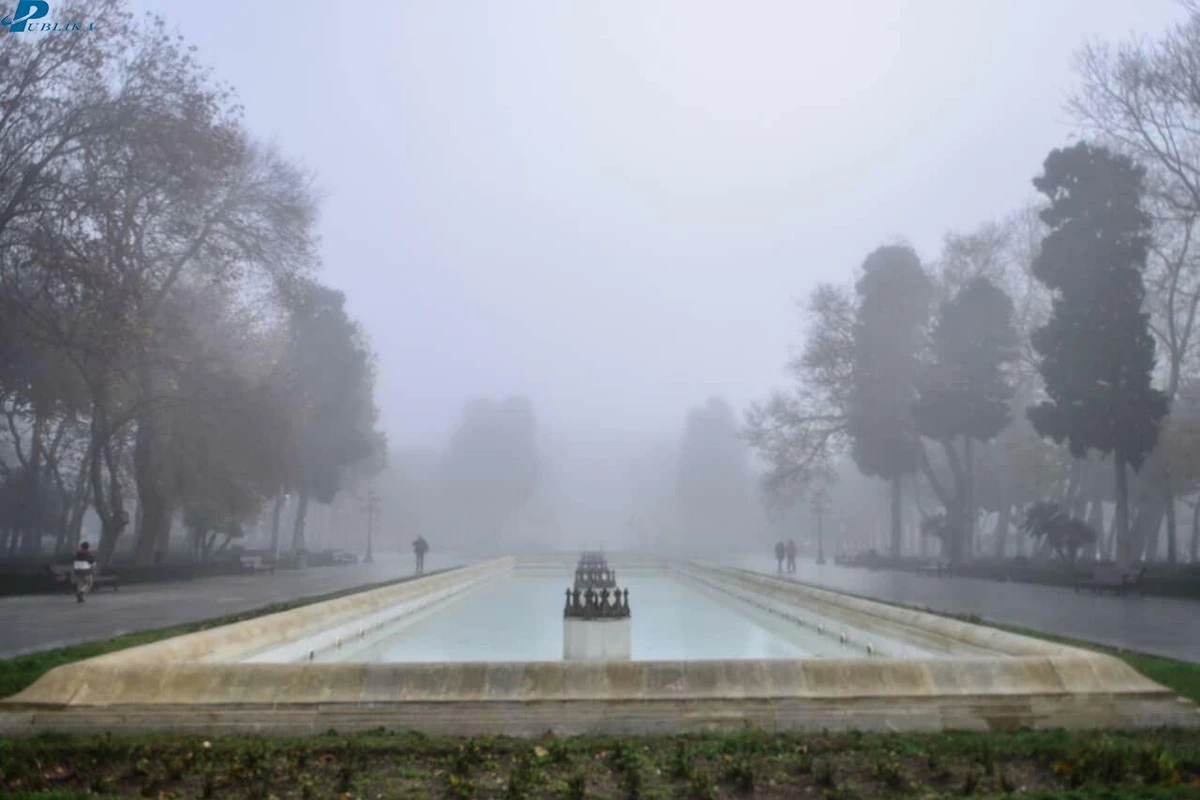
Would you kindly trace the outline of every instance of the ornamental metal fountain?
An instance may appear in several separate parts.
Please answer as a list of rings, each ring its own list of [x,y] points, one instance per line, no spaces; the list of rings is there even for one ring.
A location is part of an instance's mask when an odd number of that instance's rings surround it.
[[[575,571],[574,587],[566,589],[566,601],[563,612],[564,624],[564,660],[631,660],[630,608],[628,590],[617,589],[615,572],[608,565],[602,554],[590,552],[582,555]]]
[[[576,589],[616,589],[616,572],[605,565],[591,566],[581,565],[575,569],[574,585]]]

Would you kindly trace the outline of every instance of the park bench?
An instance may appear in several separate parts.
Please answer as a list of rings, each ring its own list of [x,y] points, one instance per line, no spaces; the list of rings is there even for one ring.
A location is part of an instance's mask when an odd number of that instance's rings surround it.
[[[343,551],[334,551],[331,555],[332,563],[336,565],[342,565],[357,564],[359,560],[357,555],[355,554]]]
[[[253,556],[240,556],[240,563],[243,571],[253,573],[268,572],[273,573],[275,568],[274,563],[266,561],[261,555],[255,555]]]
[[[73,570],[71,566],[65,565],[47,565],[46,570],[47,574],[54,583],[66,589],[73,589]],[[93,579],[93,591],[100,588],[106,587],[119,591],[119,579],[116,575],[97,572]]]
[[[1142,580],[1145,570],[1126,571],[1115,565],[1101,565],[1094,568],[1090,576],[1077,578],[1074,586],[1076,593],[1081,589],[1089,589],[1095,592],[1110,592],[1122,595],[1134,589],[1144,595]]]
[[[933,559],[923,563],[919,566],[918,571],[925,574],[941,576],[949,573],[950,563],[943,559]]]

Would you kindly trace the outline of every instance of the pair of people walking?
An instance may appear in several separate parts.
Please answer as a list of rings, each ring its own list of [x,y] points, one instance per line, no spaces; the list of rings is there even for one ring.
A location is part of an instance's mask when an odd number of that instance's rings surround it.
[[[789,540],[786,544],[781,541],[776,544],[774,549],[778,567],[778,572],[783,573],[785,570],[785,560],[786,562],[786,572],[791,573],[796,572],[796,561],[797,549],[794,540]]]

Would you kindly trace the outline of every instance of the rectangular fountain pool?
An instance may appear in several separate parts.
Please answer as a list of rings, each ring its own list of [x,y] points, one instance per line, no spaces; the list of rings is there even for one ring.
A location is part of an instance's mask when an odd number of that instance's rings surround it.
[[[57,667],[15,697],[0,701],[0,735],[66,731],[146,730],[295,733],[386,728],[440,734],[646,733],[755,728],[771,730],[908,730],[1200,726],[1197,707],[1106,655],[834,592],[748,571],[644,557],[610,558],[619,586],[629,588],[629,661],[563,660],[564,603],[574,558],[564,555],[499,559]]]
[[[517,568],[423,609],[367,631],[358,620],[339,626],[330,647],[330,632],[255,654],[244,661],[254,663],[299,661],[330,662],[507,662],[560,660],[563,652],[562,608],[571,579],[570,571]],[[854,658],[865,655],[868,643],[873,653],[898,657],[936,657],[938,651],[877,633],[869,634],[849,624],[810,611],[807,625],[772,608],[760,594],[737,596],[670,570],[632,570],[618,583],[630,592],[632,659],[638,661],[738,659]]]

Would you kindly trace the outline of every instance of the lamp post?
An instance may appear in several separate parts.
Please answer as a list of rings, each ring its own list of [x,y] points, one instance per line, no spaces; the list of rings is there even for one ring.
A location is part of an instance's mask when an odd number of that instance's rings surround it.
[[[816,562],[819,566],[825,564],[825,558],[823,552],[823,509],[818,505],[817,512],[817,534],[818,552]]]
[[[279,561],[281,536],[279,535],[278,526],[276,524],[274,534],[274,547],[273,562],[277,565]],[[283,502],[280,509],[281,515],[286,506],[290,498],[290,492],[285,492],[282,498]]]
[[[373,543],[373,521],[378,509],[380,499],[376,492],[372,490],[368,492],[366,501],[367,517],[367,548],[364,563],[373,563],[372,545]]]
[[[827,484],[823,479],[816,488],[812,497],[812,507],[816,515],[818,552],[816,562],[819,566],[825,564],[825,559],[823,551],[823,519],[829,500]]]

